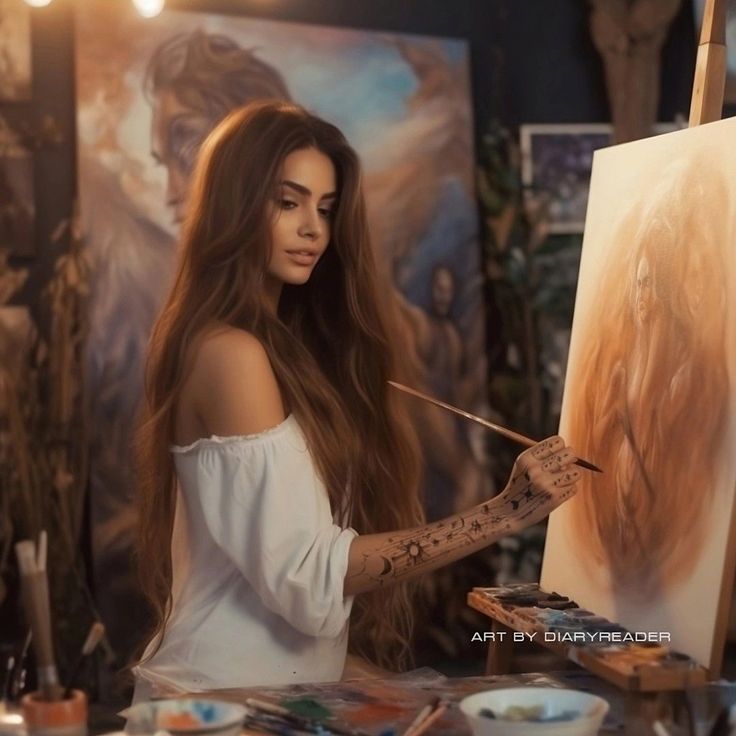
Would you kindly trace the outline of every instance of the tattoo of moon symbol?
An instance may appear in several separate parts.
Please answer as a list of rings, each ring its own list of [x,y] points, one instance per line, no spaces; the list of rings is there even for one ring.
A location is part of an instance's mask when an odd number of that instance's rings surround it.
[[[383,564],[383,570],[379,573],[379,577],[385,576],[392,571],[393,567],[391,561],[385,557],[381,557]]]

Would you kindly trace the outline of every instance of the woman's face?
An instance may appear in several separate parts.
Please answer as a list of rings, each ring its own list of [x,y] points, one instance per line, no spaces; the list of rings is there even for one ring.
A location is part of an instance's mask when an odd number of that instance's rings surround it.
[[[272,205],[272,250],[267,274],[272,283],[297,285],[305,283],[330,242],[332,219],[337,199],[335,167],[329,157],[314,148],[305,148],[293,152],[286,157]]]
[[[636,277],[636,319],[639,324],[645,324],[650,317],[654,304],[654,294],[652,276],[650,266],[646,256],[642,256],[638,263]]]
[[[197,153],[202,143],[213,127],[213,121],[196,110],[188,107],[181,102],[173,90],[165,89],[157,92],[153,110],[151,137],[151,155],[157,163],[165,167],[167,176],[166,205],[172,209],[174,224],[180,224],[185,216],[186,203]]]

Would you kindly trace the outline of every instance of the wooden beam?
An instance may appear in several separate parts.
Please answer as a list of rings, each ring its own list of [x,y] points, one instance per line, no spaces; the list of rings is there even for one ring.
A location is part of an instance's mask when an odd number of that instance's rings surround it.
[[[697,54],[689,121],[690,127],[721,119],[724,95],[727,62],[725,39],[726,17],[726,0],[706,0],[701,29],[700,41]]]

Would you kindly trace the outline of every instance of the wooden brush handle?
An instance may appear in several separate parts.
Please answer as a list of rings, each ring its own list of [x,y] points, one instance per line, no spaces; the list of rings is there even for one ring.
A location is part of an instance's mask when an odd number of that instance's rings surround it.
[[[32,641],[38,669],[39,689],[47,700],[54,700],[61,697],[62,689],[59,684],[53,650],[47,574],[44,570],[30,574],[21,576],[22,596],[27,618],[32,631]]]

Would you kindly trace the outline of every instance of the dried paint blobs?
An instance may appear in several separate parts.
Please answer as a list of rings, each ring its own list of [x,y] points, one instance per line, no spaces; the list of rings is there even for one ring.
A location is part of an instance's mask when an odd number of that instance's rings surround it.
[[[496,713],[491,709],[486,707],[479,710],[478,715],[482,717],[512,721],[542,722],[546,723],[555,722],[564,722],[574,720],[580,716],[580,711],[567,710],[554,715],[544,715],[544,705],[536,705],[534,706],[510,706],[500,713]]]

